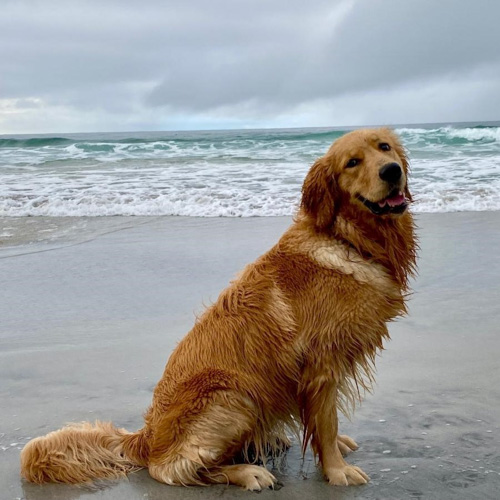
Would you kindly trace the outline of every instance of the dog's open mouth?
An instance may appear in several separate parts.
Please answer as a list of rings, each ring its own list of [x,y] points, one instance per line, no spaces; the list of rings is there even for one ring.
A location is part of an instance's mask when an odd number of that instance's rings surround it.
[[[385,198],[377,202],[370,201],[361,195],[357,195],[358,199],[376,215],[395,214],[402,214],[408,206],[408,200],[406,200],[405,195],[399,189],[395,189]]]

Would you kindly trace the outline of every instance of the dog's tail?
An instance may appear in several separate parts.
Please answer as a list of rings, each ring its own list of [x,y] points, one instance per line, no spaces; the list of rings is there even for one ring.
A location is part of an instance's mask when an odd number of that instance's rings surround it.
[[[40,484],[49,482],[62,483],[84,483],[100,479],[116,479],[148,465],[149,450],[146,438],[143,430],[133,433],[117,428],[112,423],[95,421],[95,424],[85,422],[78,424],[71,424],[61,429],[34,439],[27,443],[21,453],[21,475],[29,481]]]

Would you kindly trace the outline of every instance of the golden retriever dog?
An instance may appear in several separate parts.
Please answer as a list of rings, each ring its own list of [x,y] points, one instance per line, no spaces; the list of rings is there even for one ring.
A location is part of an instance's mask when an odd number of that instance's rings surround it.
[[[370,479],[359,467],[348,465],[343,456],[358,447],[352,439],[338,433],[338,410],[349,414],[355,402],[372,383],[374,358],[389,336],[386,323],[406,312],[405,303],[409,278],[415,270],[416,245],[413,219],[407,208],[412,198],[408,189],[408,162],[397,136],[387,128],[353,131],[336,140],[325,155],[315,162],[304,181],[300,208],[293,223],[274,247],[247,267],[220,295],[215,303],[198,318],[192,330],[176,347],[154,392],[153,401],[141,430],[131,433],[104,422],[73,424],[28,442],[21,454],[21,474],[34,483],[54,482],[75,483],[121,476],[146,466],[154,479],[170,485],[234,484],[252,491],[274,486],[276,479],[261,463],[288,444],[286,430],[301,431],[303,452],[310,443],[328,482],[333,485],[361,485]],[[236,454],[246,457],[245,463],[234,463]]]

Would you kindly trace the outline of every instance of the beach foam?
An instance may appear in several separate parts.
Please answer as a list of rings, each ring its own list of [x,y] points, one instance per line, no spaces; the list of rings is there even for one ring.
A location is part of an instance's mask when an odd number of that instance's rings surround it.
[[[34,137],[18,136],[0,138],[0,216],[96,216],[119,215],[176,215],[214,217],[220,216],[235,217],[292,215],[298,206],[301,184],[309,167],[343,131],[323,129],[116,134],[77,134],[57,137],[43,136]],[[439,212],[500,210],[500,127],[469,127],[447,126],[434,128],[408,127],[396,129],[409,152],[412,166],[412,191],[415,197],[414,210],[418,212]]]

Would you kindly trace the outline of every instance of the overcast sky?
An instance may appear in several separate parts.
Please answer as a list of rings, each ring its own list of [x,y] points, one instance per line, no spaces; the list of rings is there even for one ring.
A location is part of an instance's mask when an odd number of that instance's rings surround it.
[[[500,1],[494,0],[59,0],[2,0],[0,15],[0,133],[30,133],[321,126],[500,120]]]

